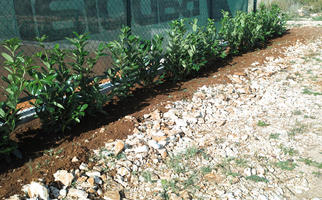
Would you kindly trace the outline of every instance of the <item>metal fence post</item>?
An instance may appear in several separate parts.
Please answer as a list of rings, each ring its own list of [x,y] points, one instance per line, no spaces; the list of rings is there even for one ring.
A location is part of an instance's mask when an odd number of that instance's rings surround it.
[[[127,26],[131,28],[132,15],[131,10],[131,0],[126,0],[126,10],[127,14],[126,12],[127,22],[126,21],[127,25]]]
[[[207,1],[208,11],[208,17],[211,19],[213,19],[213,0],[209,0]]]
[[[252,1],[254,2],[253,5],[253,12],[256,12],[257,8],[257,0]]]

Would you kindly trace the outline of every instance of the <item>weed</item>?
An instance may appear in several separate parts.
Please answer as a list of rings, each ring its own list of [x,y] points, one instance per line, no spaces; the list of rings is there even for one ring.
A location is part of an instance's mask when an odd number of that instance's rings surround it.
[[[280,161],[276,163],[275,164],[275,165],[283,170],[287,170],[290,171],[294,169],[296,169],[294,168],[298,165],[297,164],[289,160],[285,161]]]
[[[280,148],[283,152],[285,154],[283,155],[288,155],[292,156],[298,154],[298,151],[293,148],[288,148],[281,145]]]
[[[318,58],[319,57],[314,57],[313,59],[319,62],[322,62],[322,59]]]
[[[304,118],[316,119],[316,117],[315,116],[305,115],[304,114]]]
[[[298,124],[297,127],[293,128],[288,132],[288,136],[293,137],[297,134],[300,134],[304,132],[305,130],[305,126],[301,124]]]
[[[60,149],[55,152],[55,155],[59,155],[60,154],[64,151],[63,148]]]
[[[263,182],[267,183],[270,181],[264,177],[262,177],[255,175],[250,175],[252,176],[248,176],[247,175],[246,180],[250,180],[256,182]]]
[[[298,77],[302,77],[302,74],[298,72],[297,72],[294,74]]]
[[[125,159],[126,158],[126,154],[125,156],[124,152],[123,152],[119,153],[119,154],[115,156],[116,155],[112,154],[112,158],[114,158],[118,160]]]
[[[299,161],[303,162],[307,165],[316,167],[320,169],[322,169],[322,162],[320,163],[312,160],[308,158],[303,158],[299,160]]]
[[[194,173],[188,177],[188,179],[183,182],[184,189],[188,189],[187,188],[194,185],[195,184],[196,176],[197,178],[197,173]]]
[[[303,113],[299,110],[295,110],[293,113],[293,115],[301,115]]]
[[[229,171],[225,174],[227,174],[227,176],[237,177],[241,176],[241,174],[234,172]]]
[[[245,167],[248,166],[247,161],[247,160],[240,158],[241,159],[237,159],[236,158],[235,163],[239,166]]]
[[[178,156],[171,156],[169,161],[167,162],[168,166],[172,168],[176,173],[183,173],[187,171],[187,170],[182,161],[182,158],[184,158],[180,155],[176,155]]]
[[[312,172],[313,175],[318,178],[322,177],[322,173],[319,171],[315,171],[317,172]]]
[[[162,189],[163,189],[160,193],[161,198],[165,200],[171,199],[170,198],[168,194],[168,192],[170,189],[174,192],[178,191],[177,190],[177,182],[176,180],[168,181],[164,179],[161,180]]]
[[[211,156],[204,151],[204,149],[199,150],[201,151],[201,153],[202,157],[206,160],[209,160]]]
[[[318,17],[313,17],[312,20],[317,21],[322,21],[322,16],[316,16]]]
[[[280,134],[278,133],[273,133],[271,134],[270,134],[269,138],[272,139],[279,139]]]
[[[270,125],[270,124],[267,123],[263,121],[259,120],[257,124],[258,126],[262,127],[266,127]]]
[[[48,149],[50,150],[46,150],[45,149],[44,154],[48,154],[49,156],[53,156],[54,154],[54,149]]]
[[[213,169],[209,166],[205,166],[201,168],[202,175],[203,174],[207,174],[211,172],[212,170]]]
[[[142,172],[142,176],[145,180],[147,182],[152,183],[156,182],[156,180],[152,180],[152,173],[147,171],[143,171],[145,172]]]
[[[196,147],[191,147],[187,149],[185,153],[185,157],[188,159],[193,157],[197,155],[199,152],[200,154],[200,150]]]
[[[30,159],[29,162],[27,164],[30,174],[32,174],[33,173],[32,162]]]
[[[320,92],[314,92],[307,88],[305,88],[302,93],[304,94],[318,96],[318,95],[322,95],[322,93]]]

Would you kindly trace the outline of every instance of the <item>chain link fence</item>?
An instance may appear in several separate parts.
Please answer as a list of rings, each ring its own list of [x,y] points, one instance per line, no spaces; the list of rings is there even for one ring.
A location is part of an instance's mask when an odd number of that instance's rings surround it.
[[[156,34],[160,34],[166,36],[170,21],[181,18],[198,18],[200,26],[206,24],[208,18],[212,18],[218,21],[221,19],[221,10],[229,11],[233,15],[239,10],[247,11],[248,7],[248,0],[0,0],[0,41],[15,37],[20,38],[23,42],[22,50],[27,55],[31,55],[39,50],[34,39],[47,34],[46,46],[50,47],[59,42],[62,48],[71,48],[65,38],[73,36],[73,32],[81,33],[89,33],[91,38],[88,46],[89,50],[94,52],[99,43],[117,40],[122,26],[130,26],[134,34],[138,35],[146,39],[150,39]],[[101,59],[95,68],[96,75],[102,75],[106,68],[111,66],[111,60],[108,58]],[[0,74],[6,76],[6,72],[2,67],[4,59],[0,57]],[[0,47],[1,52],[5,51],[3,47]],[[1,79],[0,84],[5,86]],[[1,96],[0,94],[0,100],[3,100]]]

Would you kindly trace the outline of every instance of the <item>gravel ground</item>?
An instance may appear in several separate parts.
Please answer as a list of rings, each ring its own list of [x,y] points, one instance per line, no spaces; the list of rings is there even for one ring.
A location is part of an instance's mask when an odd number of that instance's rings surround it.
[[[132,116],[125,117],[137,123],[134,133],[125,140],[111,141],[100,149],[94,150],[89,163],[82,163],[78,170],[69,171],[61,170],[54,174],[56,182],[46,186],[39,181],[24,186],[25,197],[14,196],[10,199],[155,199],[262,199],[322,199],[322,65],[322,38],[305,44],[298,43],[284,50],[285,57],[281,58],[267,57],[264,66],[254,62],[244,73],[239,73],[229,77],[233,83],[226,85],[216,85],[198,88],[192,99],[168,103],[168,112],[162,113],[157,110],[144,116],[145,120],[140,122]],[[71,162],[77,161],[76,156]]]

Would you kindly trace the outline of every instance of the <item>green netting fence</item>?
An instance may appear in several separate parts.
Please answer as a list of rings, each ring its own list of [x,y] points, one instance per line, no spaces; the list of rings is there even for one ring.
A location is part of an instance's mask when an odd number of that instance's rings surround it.
[[[106,42],[117,39],[121,26],[130,26],[134,34],[136,34],[146,39],[150,39],[154,34],[161,34],[165,36],[168,29],[170,21],[180,18],[198,18],[200,25],[206,24],[208,18],[212,18],[219,22],[222,16],[221,10],[229,11],[233,15],[239,10],[247,11],[248,5],[248,0],[0,0],[0,41],[15,37],[19,38],[24,42],[23,50],[25,54],[30,55],[36,52],[35,38],[44,35],[48,36],[47,44],[50,46],[56,43],[60,43],[62,47],[68,48],[68,43],[64,37],[73,37],[73,32],[81,33],[90,33],[91,39],[88,48],[94,50],[98,43],[102,42]],[[99,62],[95,70],[96,74],[101,74],[111,62],[107,60]],[[6,75],[4,70],[0,66],[0,73]],[[2,67],[3,59],[1,57],[0,62]],[[0,51],[5,51],[1,46]],[[4,83],[0,82],[1,86]]]

